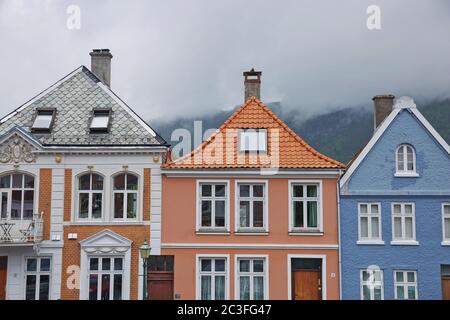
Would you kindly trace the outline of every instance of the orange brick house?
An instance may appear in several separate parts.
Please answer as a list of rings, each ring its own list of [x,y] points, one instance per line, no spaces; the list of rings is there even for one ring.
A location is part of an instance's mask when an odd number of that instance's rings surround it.
[[[146,239],[152,243],[152,255],[159,254],[160,234],[161,180],[160,167],[168,147],[164,140],[110,89],[111,61],[112,56],[108,49],[98,49],[91,52],[92,70],[81,66],[29,101],[0,120],[0,299],[79,299],[102,300],[142,298],[143,270],[138,248]],[[151,233],[150,220],[154,221]]]
[[[165,260],[169,259],[174,272],[164,281],[150,282],[149,295],[159,299],[166,293],[166,298],[191,299],[339,299],[339,239],[337,198],[338,194],[338,179],[344,165],[316,151],[291,130],[265,105],[259,100],[261,72],[245,72],[245,103],[232,114],[213,135],[192,152],[175,160],[168,160],[162,167],[162,226],[161,253]]]

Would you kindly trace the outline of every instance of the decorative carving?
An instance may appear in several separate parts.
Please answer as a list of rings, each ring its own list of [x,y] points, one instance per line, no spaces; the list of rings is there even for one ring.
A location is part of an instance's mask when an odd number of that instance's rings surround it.
[[[34,153],[32,151],[31,147],[27,144],[21,139],[17,137],[13,137],[5,146],[0,147],[0,163],[18,163],[23,162],[30,163],[34,162],[36,158]]]

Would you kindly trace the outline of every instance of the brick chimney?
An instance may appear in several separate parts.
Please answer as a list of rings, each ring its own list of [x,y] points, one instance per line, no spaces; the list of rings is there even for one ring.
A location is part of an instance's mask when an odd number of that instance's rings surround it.
[[[111,83],[111,63],[112,55],[109,49],[94,49],[90,52],[91,60],[91,70],[106,86],[110,87]]]
[[[253,67],[250,71],[247,71],[243,73],[243,74],[245,78],[244,84],[245,88],[245,102],[253,96],[254,96],[259,99],[260,99],[260,95],[261,77],[262,72],[258,71],[255,71]]]
[[[374,129],[375,131],[378,127],[391,112],[393,109],[394,102],[395,96],[391,94],[386,94],[388,95],[377,95],[372,98],[372,99],[374,103]]]

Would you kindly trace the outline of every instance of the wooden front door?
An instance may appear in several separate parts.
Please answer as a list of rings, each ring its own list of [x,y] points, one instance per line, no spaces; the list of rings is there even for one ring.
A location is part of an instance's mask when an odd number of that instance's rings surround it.
[[[173,272],[153,272],[149,274],[148,281],[148,300],[173,300],[173,284],[174,286],[173,278],[174,280]]]
[[[7,257],[0,257],[0,300],[5,300],[6,296],[6,292],[7,274]]]
[[[297,270],[293,272],[293,286],[292,295],[293,300],[322,300],[321,283],[321,270]]]
[[[450,300],[450,277],[448,276],[443,276],[442,279],[442,296],[443,300]]]

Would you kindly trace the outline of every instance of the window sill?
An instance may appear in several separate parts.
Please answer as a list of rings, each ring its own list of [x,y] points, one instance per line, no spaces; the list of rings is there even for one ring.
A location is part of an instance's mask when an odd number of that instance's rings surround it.
[[[450,241],[448,240],[444,241],[442,241],[441,244],[443,246],[450,246]]]
[[[267,235],[269,234],[268,230],[253,230],[250,229],[246,230],[236,230],[234,234],[238,236],[243,235],[253,235],[257,236],[262,235]]]
[[[207,229],[201,228],[196,231],[196,235],[228,235],[230,234],[229,230],[223,228],[211,229]]]
[[[101,226],[110,225],[124,225],[122,226],[131,225],[145,225],[149,224],[149,221],[101,221],[97,221],[93,220],[95,221],[82,221],[68,222],[64,222],[63,225],[77,226],[77,225],[81,226],[92,225],[103,225]]]
[[[407,173],[397,172],[393,175],[396,177],[419,177],[419,174],[417,173]]]
[[[385,245],[385,241],[379,240],[358,240],[357,243],[357,245]]]
[[[391,245],[395,245],[418,246],[419,244],[419,242],[414,240],[394,240],[390,242]]]
[[[323,236],[324,234],[324,232],[317,229],[309,230],[301,229],[297,229],[299,230],[290,230],[288,234],[294,236]]]

